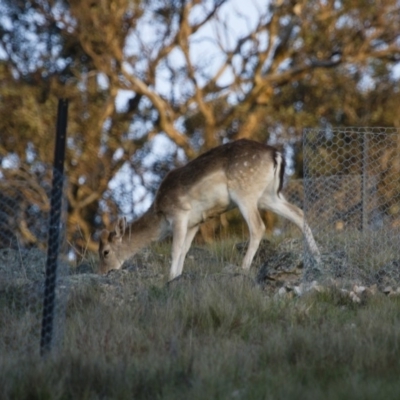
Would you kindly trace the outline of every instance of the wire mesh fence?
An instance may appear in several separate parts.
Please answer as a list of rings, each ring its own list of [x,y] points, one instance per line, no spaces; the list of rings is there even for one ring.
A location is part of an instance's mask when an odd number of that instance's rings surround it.
[[[400,222],[400,130],[392,128],[347,128],[343,129],[305,129],[303,146],[304,158],[304,209],[307,220],[321,249],[322,255],[322,271],[329,276],[337,278],[357,279],[370,284],[395,284],[400,282],[400,248],[399,244]],[[310,268],[312,263],[312,256],[306,251],[306,266]]]
[[[49,329],[47,321],[42,327],[43,310],[46,299],[45,295],[46,267],[49,251],[48,244],[50,216],[50,202],[52,182],[63,189],[64,178],[51,168],[41,165],[40,170],[32,171],[17,169],[9,169],[1,171],[0,176],[0,329],[0,355],[12,359],[13,354],[20,353],[27,355],[39,354],[42,328]],[[52,341],[55,346],[61,341],[65,306],[67,298],[67,284],[61,280],[67,271],[65,237],[65,208],[61,208],[59,236],[53,238],[52,246],[57,246],[58,268],[50,278],[54,283],[54,295],[48,292],[46,296],[51,296],[53,325],[52,334]],[[56,199],[58,207],[61,203],[63,195],[62,189],[60,194]],[[16,326],[10,328],[10,321]]]
[[[364,283],[386,285],[400,283],[400,247],[398,242],[400,226],[400,131],[395,129],[355,128],[325,130],[306,130],[304,134],[304,180],[290,180],[284,189],[285,197],[292,203],[304,209],[306,217],[322,253],[321,269],[326,276],[348,280],[360,280]],[[39,353],[42,332],[48,332],[46,325],[42,330],[42,319],[46,297],[51,296],[45,292],[49,229],[51,235],[50,210],[53,169],[41,164],[40,168],[0,170],[0,354],[12,358],[14,353],[34,354]],[[60,222],[62,234],[57,240],[59,260],[57,276],[53,276],[55,284],[55,289],[51,312],[53,320],[52,343],[57,345],[62,337],[65,309],[68,298],[68,279],[63,279],[68,272],[64,224],[66,212],[64,207]],[[301,233],[295,225],[283,219],[279,221],[275,228],[284,235],[301,237]],[[314,267],[313,256],[305,251],[306,270]],[[55,171],[57,184],[62,187],[64,178]],[[7,325],[12,320],[15,327]]]

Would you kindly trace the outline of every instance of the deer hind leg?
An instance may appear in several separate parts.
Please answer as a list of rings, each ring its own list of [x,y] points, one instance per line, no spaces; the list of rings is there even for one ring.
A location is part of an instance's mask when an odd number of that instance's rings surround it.
[[[247,224],[249,229],[250,239],[248,248],[242,263],[242,269],[249,270],[255,254],[259,246],[261,240],[265,231],[265,227],[258,210],[256,205],[253,205],[252,202],[248,202],[241,200],[243,201],[237,201],[237,205]]]
[[[304,235],[308,245],[316,261],[320,263],[320,253],[317,245],[315,241],[311,230],[309,226],[304,219],[304,214],[302,210],[296,206],[290,203],[286,200],[282,194],[278,194],[274,196],[263,196],[259,203],[259,209],[266,209],[272,211],[277,214],[286,218],[297,225],[300,228]]]

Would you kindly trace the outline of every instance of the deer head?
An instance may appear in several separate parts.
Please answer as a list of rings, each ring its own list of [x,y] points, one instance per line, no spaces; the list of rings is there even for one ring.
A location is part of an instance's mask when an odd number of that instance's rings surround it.
[[[100,273],[105,273],[112,269],[119,269],[122,265],[125,258],[123,257],[124,253],[125,255],[123,238],[126,230],[126,218],[122,217],[124,218],[119,218],[115,226],[114,230],[111,231],[107,230],[103,230],[100,235],[99,252],[100,262],[99,269]]]

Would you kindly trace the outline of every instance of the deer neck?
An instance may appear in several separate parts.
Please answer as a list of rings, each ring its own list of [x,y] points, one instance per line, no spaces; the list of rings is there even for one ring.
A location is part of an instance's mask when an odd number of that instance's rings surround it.
[[[167,228],[167,223],[163,214],[154,212],[153,207],[151,207],[148,211],[130,225],[127,228],[123,238],[122,252],[124,257],[127,258],[135,254],[140,250],[155,241],[159,240],[165,236]]]

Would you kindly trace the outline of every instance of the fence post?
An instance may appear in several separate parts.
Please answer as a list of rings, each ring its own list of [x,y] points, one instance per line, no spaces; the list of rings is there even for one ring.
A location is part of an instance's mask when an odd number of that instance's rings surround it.
[[[50,216],[48,240],[48,246],[46,268],[45,288],[44,292],[42,325],[41,336],[40,351],[42,356],[46,355],[51,349],[53,336],[53,327],[55,303],[55,292],[57,268],[57,261],[59,249],[60,227],[61,212],[62,208],[63,179],[66,137],[66,133],[68,109],[68,99],[60,99],[58,105],[58,110],[53,174],[52,183]]]
[[[368,228],[368,194],[367,190],[368,178],[367,172],[368,174],[368,131],[365,131],[362,136],[362,170],[361,174],[362,184],[362,218],[362,225],[361,230],[364,234]]]

